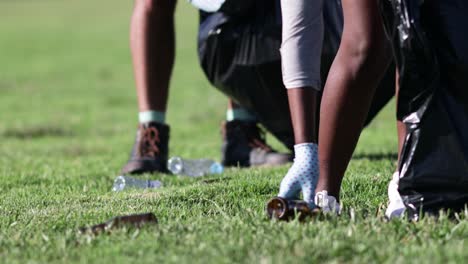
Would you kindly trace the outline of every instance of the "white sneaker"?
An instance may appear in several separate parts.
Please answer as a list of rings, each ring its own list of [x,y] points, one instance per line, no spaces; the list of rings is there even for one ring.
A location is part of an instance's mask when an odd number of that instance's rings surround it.
[[[338,215],[341,213],[341,208],[335,197],[331,196],[329,196],[327,191],[324,190],[315,194],[315,198],[314,201],[316,206],[320,207],[323,213],[334,213]]]
[[[406,209],[406,208],[398,191],[399,177],[399,176],[398,172],[395,172],[392,177],[392,179],[389,184],[388,186],[388,190],[389,204],[384,215],[389,219],[402,217],[403,216]]]

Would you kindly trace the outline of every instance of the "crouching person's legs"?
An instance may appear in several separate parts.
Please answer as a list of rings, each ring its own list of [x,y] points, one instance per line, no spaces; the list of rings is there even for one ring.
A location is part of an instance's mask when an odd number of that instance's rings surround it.
[[[340,190],[343,177],[356,145],[376,87],[389,63],[390,56],[376,0],[365,0],[361,1],[343,0],[344,20],[344,31],[339,50],[331,68],[324,91],[320,113],[319,150],[320,178],[316,190],[318,192],[317,199],[318,206],[322,206],[320,198],[329,194],[339,200]]]
[[[318,99],[318,91],[321,87],[320,80],[320,62],[323,38],[322,1],[298,0],[293,1],[283,0],[281,4],[283,20],[283,37],[281,50],[283,69],[283,80],[287,89],[291,115],[294,130],[295,144],[294,148],[295,154],[294,163],[282,181],[280,186],[279,197],[290,199],[297,199],[302,191],[304,201],[308,204],[310,208],[314,208],[315,189],[318,178],[318,156],[316,118]]]
[[[122,173],[141,173],[157,171],[165,172],[168,152],[169,128],[165,123],[165,115],[169,88],[169,84],[173,66],[175,41],[174,32],[174,15],[176,0],[136,0],[131,22],[130,40],[136,88],[138,97],[139,115],[139,126],[134,146],[129,160],[122,170]]]
[[[226,115],[226,120],[222,125],[222,135],[223,139],[222,150],[222,164],[225,166],[238,166],[242,167],[261,166],[272,166],[283,165],[291,161],[291,154],[278,152],[267,144],[265,131],[259,125],[256,114],[236,103],[231,98],[228,103],[228,109]]]

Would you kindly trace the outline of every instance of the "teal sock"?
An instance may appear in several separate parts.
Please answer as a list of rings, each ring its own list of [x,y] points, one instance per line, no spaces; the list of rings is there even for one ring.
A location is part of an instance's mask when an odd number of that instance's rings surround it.
[[[144,123],[155,122],[163,124],[165,124],[165,112],[157,111],[145,111],[143,112],[139,112],[138,118],[140,123]]]
[[[237,120],[244,121],[256,121],[257,119],[255,115],[246,109],[244,108],[236,108],[232,109],[228,109],[226,115],[226,120],[229,121]]]

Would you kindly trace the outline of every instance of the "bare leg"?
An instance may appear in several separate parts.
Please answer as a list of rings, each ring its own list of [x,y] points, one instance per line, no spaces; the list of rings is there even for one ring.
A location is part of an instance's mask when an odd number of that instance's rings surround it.
[[[287,89],[291,118],[294,130],[295,143],[294,148],[295,153],[294,162],[281,182],[278,196],[287,199],[297,199],[302,191],[303,199],[311,208],[315,206],[314,200],[316,183],[318,178],[318,155],[316,122],[317,104],[318,98],[316,89],[320,89],[320,59],[323,37],[323,22],[322,11],[323,1],[317,0],[304,0],[296,1],[282,0],[281,4],[283,21],[281,54],[283,67],[283,82]]]
[[[135,174],[167,171],[166,165],[168,153],[169,127],[164,122],[170,80],[174,59],[174,15],[176,0],[135,0],[134,12],[131,19],[130,40],[139,109],[139,126],[134,145],[129,160],[122,170],[121,174]]]
[[[139,112],[151,110],[165,112],[167,104],[169,85],[175,55],[174,48],[175,44],[174,29],[174,15],[176,0],[136,0],[131,21],[131,29],[130,36],[134,73],[138,98]]]
[[[398,166],[392,176],[387,189],[389,201],[385,214],[387,218],[398,217],[402,215],[405,210],[405,206],[402,200],[398,190],[399,184],[399,170]],[[398,146],[398,164],[401,158],[401,153],[405,138],[406,134],[406,126],[402,121],[397,119],[397,124]],[[398,68],[396,71],[395,93],[396,91],[397,105],[398,105],[399,80]]]
[[[317,142],[317,131],[316,127],[318,95],[317,91],[309,87],[310,88],[291,88],[287,90],[291,116],[294,132],[295,144]]]
[[[398,120],[397,121],[397,125],[398,143],[398,161],[400,161],[401,157],[401,153],[404,142],[404,141],[406,134],[406,127],[404,123],[402,121]]]
[[[343,0],[344,20],[344,30],[341,45],[331,68],[324,91],[321,108],[319,135],[319,158],[320,176],[316,191],[327,190],[329,194],[339,199],[340,190],[342,179],[356,145],[372,99],[375,89],[385,70],[388,65],[390,55],[387,51],[387,45],[376,0]]]
[[[229,98],[228,103],[227,109],[229,110],[241,108],[243,107],[241,106],[231,99],[230,100]]]
[[[397,125],[398,145],[398,161],[400,161],[402,148],[404,143],[404,141],[406,134],[406,127],[404,123],[400,120],[397,120]],[[395,81],[396,89],[396,97],[398,101],[399,83],[399,77],[398,68],[396,71],[396,83]]]

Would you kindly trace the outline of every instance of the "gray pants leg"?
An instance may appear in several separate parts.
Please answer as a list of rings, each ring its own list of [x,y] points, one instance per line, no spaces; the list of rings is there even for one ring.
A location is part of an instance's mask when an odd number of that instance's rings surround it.
[[[321,91],[320,66],[324,30],[322,12],[323,4],[323,0],[281,0],[283,26],[282,33],[282,44],[281,48],[283,81],[286,88],[310,87]]]

